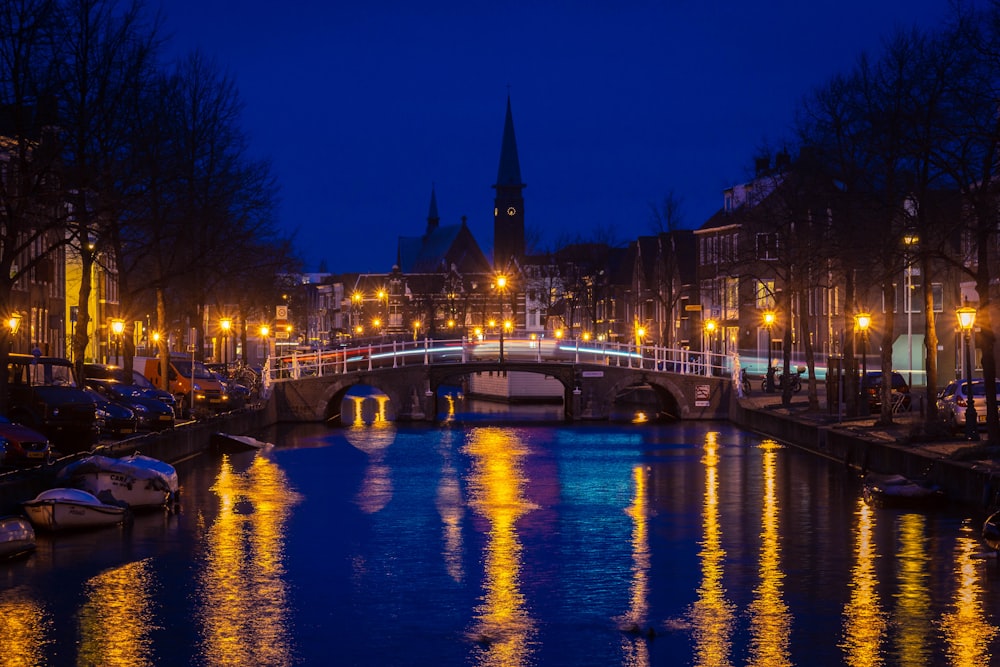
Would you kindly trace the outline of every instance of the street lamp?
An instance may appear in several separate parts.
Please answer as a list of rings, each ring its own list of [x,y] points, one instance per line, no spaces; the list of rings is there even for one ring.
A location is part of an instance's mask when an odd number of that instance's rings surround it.
[[[507,278],[503,274],[496,277],[496,285],[498,293],[500,316],[502,322],[500,330],[499,343],[499,362],[504,363],[504,333],[508,325],[507,321],[503,320],[503,315],[504,295],[507,284]]]
[[[418,338],[419,331],[421,324],[420,320],[414,320],[413,324],[414,330],[414,340],[415,342]]]
[[[220,326],[222,334],[222,345],[221,354],[223,366],[226,371],[228,371],[227,360],[227,338],[232,326],[232,319],[228,317],[224,317],[220,319]]]
[[[975,308],[968,305],[967,300],[964,306],[957,309],[959,325],[966,338],[965,367],[966,382],[965,387],[966,401],[965,424],[965,439],[970,440],[979,440],[976,410],[974,406],[974,399],[972,387],[972,349],[974,345],[972,335],[977,312]]]
[[[265,352],[262,358],[267,358],[270,352],[269,337],[270,329],[268,325],[264,324],[259,327],[259,334],[262,340]]]
[[[363,301],[363,294],[358,291],[353,292],[351,297],[352,305],[352,315],[353,323],[356,329],[360,328],[361,308]]]
[[[19,329],[22,317],[19,313],[15,312],[8,317],[6,324],[10,331],[10,342],[9,349],[12,353],[14,350],[14,338]]]
[[[859,407],[861,416],[867,416],[870,412],[870,407],[867,386],[867,369],[866,346],[869,327],[871,323],[871,314],[863,311],[857,313],[855,316],[856,325],[861,334],[861,347],[862,367],[861,390],[861,401]]]
[[[713,319],[709,319],[705,321],[704,326],[706,341],[704,348],[705,362],[705,371],[706,375],[711,375],[711,366],[713,347],[713,335],[717,328],[717,322]]]
[[[111,324],[111,328],[116,340],[116,350],[115,361],[116,365],[120,365],[121,342],[125,324],[124,320],[117,318],[113,318]]]
[[[907,230],[903,237],[905,249],[905,287],[904,306],[906,310],[907,322],[908,364],[908,384],[912,387],[913,352],[912,337],[912,300],[913,296],[912,263],[912,253],[914,248],[919,241],[919,237],[915,231],[911,230]]]
[[[772,331],[776,316],[773,310],[766,310],[763,315],[764,325],[767,331],[767,360],[766,383],[766,392],[773,393],[775,389],[774,382],[774,371],[772,367],[773,363],[772,356],[772,340],[773,338]]]

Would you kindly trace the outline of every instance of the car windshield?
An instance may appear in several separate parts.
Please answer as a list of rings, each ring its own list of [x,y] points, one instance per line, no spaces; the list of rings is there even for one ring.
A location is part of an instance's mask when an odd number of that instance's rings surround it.
[[[191,360],[185,360],[173,359],[172,363],[180,374],[185,377],[191,377],[191,369],[193,364],[195,379],[212,379],[212,375],[202,363],[198,361],[191,362]]]

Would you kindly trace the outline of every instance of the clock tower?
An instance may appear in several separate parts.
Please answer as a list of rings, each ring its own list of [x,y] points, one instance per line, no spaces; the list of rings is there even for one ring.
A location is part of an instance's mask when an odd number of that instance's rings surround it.
[[[494,231],[493,264],[494,270],[499,271],[523,262],[525,251],[524,212],[524,201],[522,191],[527,185],[522,184],[509,95],[508,94],[497,180],[495,186]]]

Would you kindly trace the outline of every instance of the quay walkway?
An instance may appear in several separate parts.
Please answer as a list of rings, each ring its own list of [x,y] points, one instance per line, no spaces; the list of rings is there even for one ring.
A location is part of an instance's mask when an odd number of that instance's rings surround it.
[[[867,473],[896,474],[925,479],[940,486],[951,501],[988,513],[1000,509],[1000,448],[988,448],[982,429],[979,442],[965,440],[960,433],[928,437],[923,426],[923,416],[917,411],[895,413],[892,425],[877,425],[878,415],[855,418],[841,417],[828,411],[824,383],[819,383],[819,411],[810,411],[808,405],[807,385],[804,379],[802,391],[794,395],[789,406],[783,406],[781,393],[752,392],[749,396],[734,398],[730,412],[731,419],[740,426],[836,461],[861,475]]]

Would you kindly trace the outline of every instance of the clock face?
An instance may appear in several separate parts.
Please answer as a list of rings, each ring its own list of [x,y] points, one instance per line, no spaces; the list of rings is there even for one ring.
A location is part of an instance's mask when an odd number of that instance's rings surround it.
[[[507,212],[508,216],[513,216],[515,215],[517,211],[515,207],[512,206],[507,209]]]

